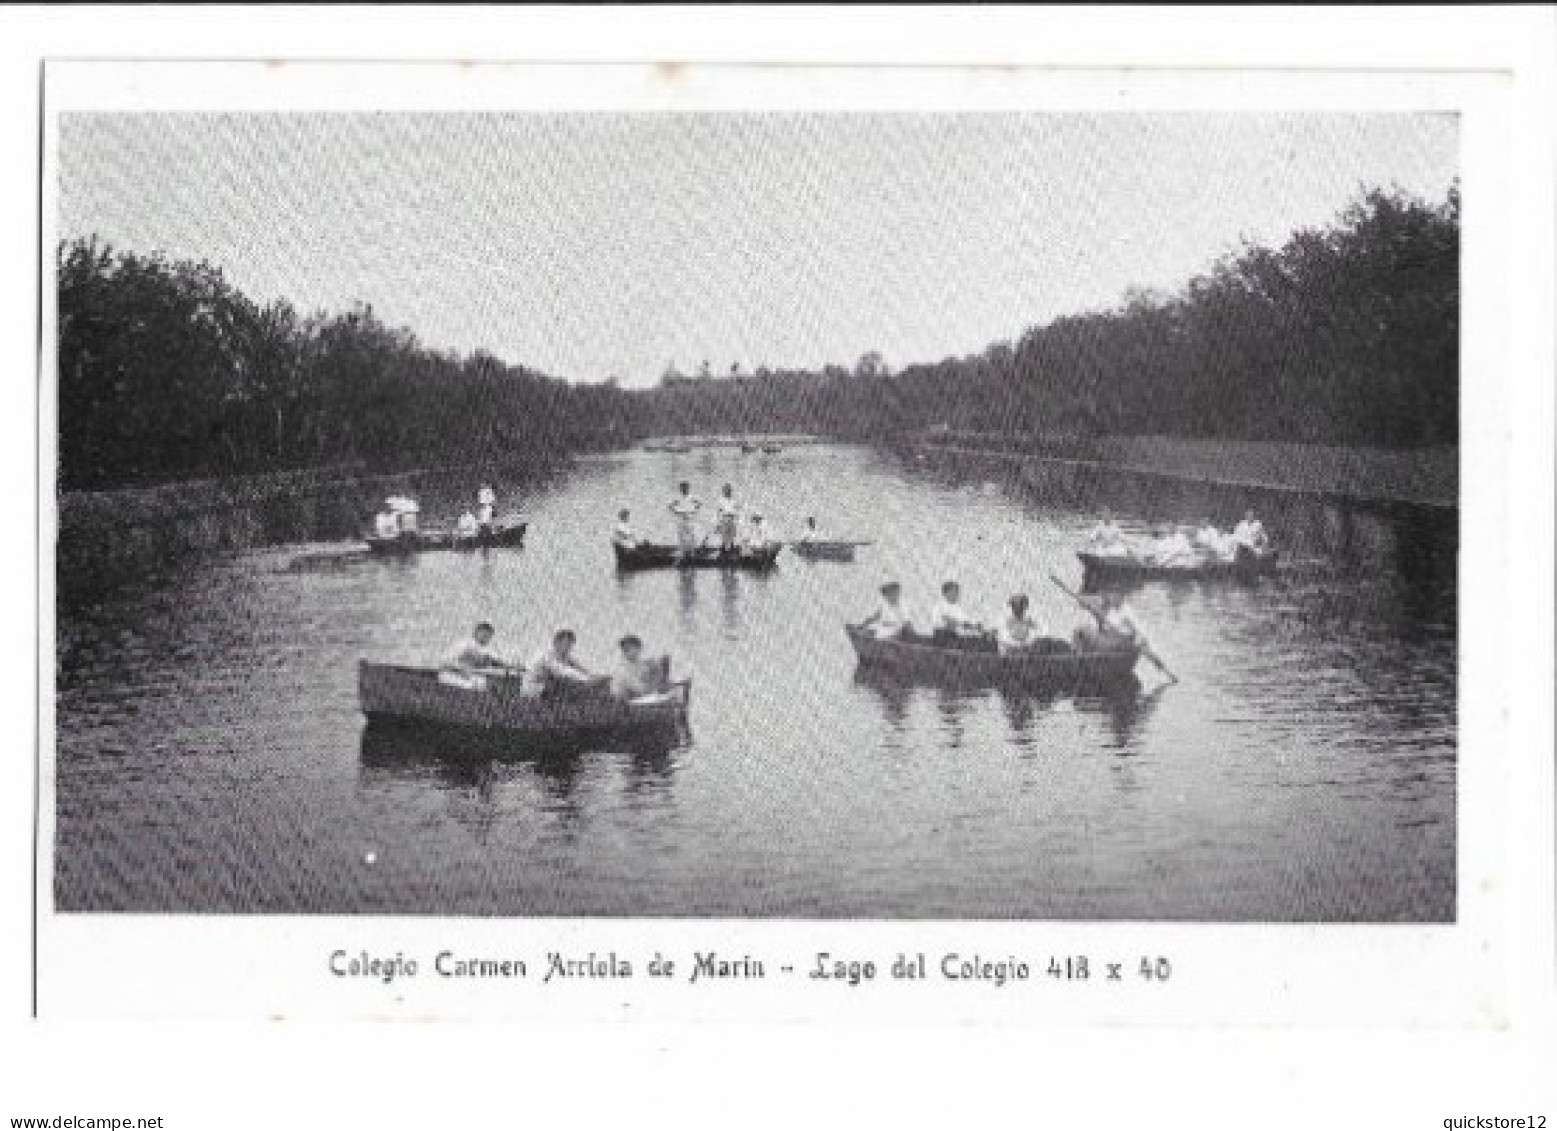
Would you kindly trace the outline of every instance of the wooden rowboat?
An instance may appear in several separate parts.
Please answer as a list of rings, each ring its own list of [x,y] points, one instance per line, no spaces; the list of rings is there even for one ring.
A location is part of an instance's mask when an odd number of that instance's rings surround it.
[[[851,562],[855,560],[857,547],[872,545],[870,541],[822,540],[789,542],[790,549],[800,558],[811,561],[826,561]]]
[[[690,681],[671,684],[671,693],[661,702],[627,703],[601,694],[559,699],[539,698],[522,694],[522,680],[516,675],[485,676],[477,678],[454,676],[435,669],[378,664],[363,660],[359,664],[359,706],[371,723],[417,725],[523,738],[568,739],[672,730],[685,721],[690,695]]]
[[[432,529],[403,534],[393,538],[370,537],[366,540],[370,551],[377,554],[392,555],[434,551],[466,551],[480,549],[522,547],[528,524],[524,521],[508,521],[495,524],[489,532],[483,532],[472,538],[457,537],[454,528]]]
[[[677,546],[647,543],[639,543],[630,550],[613,542],[613,550],[618,569],[629,571],[665,568],[711,568],[765,571],[774,567],[777,558],[783,547],[781,543],[759,550],[738,550],[727,552],[718,547],[702,546],[685,555]]]
[[[1053,650],[1011,655],[939,646],[928,640],[879,639],[867,630],[848,625],[845,629],[861,664],[910,679],[959,684],[1041,687],[1089,686],[1130,679],[1139,654],[1135,649],[1100,652],[1076,652],[1067,641],[1052,641]]]
[[[1084,584],[1090,587],[1104,584],[1162,580],[1251,579],[1275,572],[1280,552],[1273,550],[1258,552],[1241,547],[1233,559],[1225,560],[1208,560],[1185,565],[1158,565],[1132,555],[1099,555],[1086,552],[1078,552],[1084,571]]]

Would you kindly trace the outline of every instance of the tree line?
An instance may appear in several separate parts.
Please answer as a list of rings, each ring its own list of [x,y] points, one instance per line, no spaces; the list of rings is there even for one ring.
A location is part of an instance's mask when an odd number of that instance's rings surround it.
[[[629,401],[614,387],[570,384],[479,351],[463,357],[425,347],[406,329],[387,326],[365,304],[343,313],[302,315],[284,299],[261,305],[234,288],[213,265],[116,250],[91,238],[62,244],[58,254],[59,461],[61,489],[96,489],[346,463],[387,470],[467,463],[547,462],[571,451],[612,446],[630,440]]]
[[[1246,244],[1171,294],[1131,291],[1115,308],[1060,317],[970,356],[913,364],[893,373],[873,351],[849,370],[833,364],[815,372],[758,370],[743,379],[675,380],[645,396],[641,411],[655,431],[807,431],[871,441],[934,429],[1048,438],[1148,434],[1402,447],[1453,444],[1458,434],[1459,268],[1460,198],[1457,185],[1436,205],[1397,191],[1369,190],[1326,227],[1299,229],[1278,250]]]
[[[283,299],[261,305],[234,288],[213,265],[116,250],[91,238],[65,243],[58,250],[59,433],[62,488],[87,489],[352,462],[385,469],[460,463],[550,461],[572,451],[614,447],[645,435],[782,431],[878,442],[935,428],[1048,437],[1143,434],[1409,446],[1454,443],[1458,434],[1459,191],[1436,204],[1386,189],[1367,191],[1328,226],[1297,231],[1277,250],[1247,244],[1171,294],[1129,292],[1115,308],[1063,316],[970,356],[891,369],[874,350],[854,364],[811,370],[731,367],[730,376],[666,379],[658,389],[627,391],[613,383],[571,384],[479,351],[463,356],[427,348],[409,330],[386,326],[367,305],[343,313],[303,315]]]

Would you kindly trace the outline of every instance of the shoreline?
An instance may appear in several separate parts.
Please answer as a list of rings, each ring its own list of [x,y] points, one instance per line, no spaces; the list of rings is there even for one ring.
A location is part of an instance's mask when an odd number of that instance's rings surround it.
[[[956,434],[944,438],[918,437],[908,445],[911,450],[930,455],[984,459],[1026,467],[1158,478],[1212,487],[1298,495],[1371,510],[1448,512],[1458,510],[1458,447],[1406,450],[1266,441],[1190,439],[1158,436],[1112,437],[1095,440],[1030,440],[1021,448],[1013,448],[1013,438]]]

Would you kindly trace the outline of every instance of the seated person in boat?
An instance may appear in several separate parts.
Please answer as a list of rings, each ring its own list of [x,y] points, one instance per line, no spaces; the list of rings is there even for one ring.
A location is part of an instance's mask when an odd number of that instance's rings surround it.
[[[636,548],[638,541],[636,534],[630,523],[630,510],[624,508],[618,512],[618,520],[613,529],[612,540],[613,544],[627,550]]]
[[[1118,593],[1108,593],[1096,598],[1078,598],[1083,608],[1093,616],[1096,625],[1079,627],[1074,631],[1073,644],[1077,652],[1117,652],[1134,648],[1174,682],[1178,680],[1166,667],[1152,649],[1146,627],[1131,607]]]
[[[482,533],[490,535],[493,531],[495,523],[495,515],[496,495],[494,489],[488,484],[483,484],[478,491],[475,515]]]
[[[394,512],[386,507],[375,516],[375,536],[380,539],[393,539],[399,536],[399,522]]]
[[[647,658],[643,656],[643,645],[639,636],[628,634],[619,641],[621,657],[611,679],[611,693],[615,698],[625,701],[652,701],[666,695],[670,684],[668,680],[670,660],[668,656]]]
[[[1186,527],[1171,527],[1166,536],[1158,539],[1154,545],[1150,555],[1151,563],[1158,566],[1193,566],[1200,559]]]
[[[488,674],[513,671],[513,666],[490,648],[496,630],[489,622],[481,622],[475,626],[472,636],[456,641],[447,654],[442,665],[443,670],[471,674]]]
[[[459,541],[473,541],[480,535],[482,527],[473,511],[466,510],[459,518],[456,525],[456,536]]]
[[[1111,556],[1122,556],[1128,554],[1129,548],[1122,532],[1115,522],[1110,512],[1105,508],[1098,523],[1090,535],[1089,546],[1094,553]]]
[[[1024,594],[1018,594],[1011,597],[1008,602],[1009,611],[999,627],[997,636],[999,651],[1003,654],[1014,654],[1030,651],[1041,638],[1038,624],[1029,611],[1029,598]]]
[[[610,676],[597,676],[584,667],[572,654],[576,643],[576,633],[569,629],[562,629],[555,634],[551,645],[535,656],[525,673],[527,692],[543,698],[562,698],[599,695],[609,682]]]
[[[725,483],[716,504],[716,528],[722,552],[729,553],[735,550],[738,543],[740,506],[735,498],[732,485]]]
[[[931,634],[937,643],[946,646],[982,649],[993,644],[990,635],[979,622],[969,616],[962,607],[960,585],[954,581],[947,581],[941,588],[942,597],[932,610],[930,621]]]
[[[1253,510],[1248,510],[1243,518],[1234,529],[1232,536],[1235,552],[1238,547],[1244,547],[1256,553],[1262,553],[1268,549],[1268,537],[1262,523],[1257,519]]]
[[[698,547],[698,538],[694,519],[702,506],[701,500],[692,495],[690,483],[684,481],[679,484],[678,495],[673,499],[668,508],[677,521],[677,537],[679,547],[683,554],[690,554]]]
[[[911,618],[901,601],[902,587],[897,581],[888,581],[880,587],[881,600],[874,612],[861,623],[860,628],[870,630],[876,639],[897,639],[914,635]]]
[[[743,549],[749,552],[759,552],[769,549],[772,544],[769,531],[761,514],[754,513],[743,541]]]
[[[1195,547],[1208,557],[1220,560],[1231,556],[1231,538],[1218,529],[1210,519],[1206,518],[1196,532],[1193,540]]]
[[[417,532],[418,526],[419,505],[414,499],[404,496],[394,496],[387,500],[390,509],[396,516],[399,533],[403,535],[413,535]]]

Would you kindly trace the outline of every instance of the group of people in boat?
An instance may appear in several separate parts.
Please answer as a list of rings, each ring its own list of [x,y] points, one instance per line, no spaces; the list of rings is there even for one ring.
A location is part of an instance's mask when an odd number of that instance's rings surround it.
[[[420,507],[414,496],[394,495],[387,498],[383,508],[376,516],[374,522],[375,536],[381,539],[413,538],[417,535]],[[490,484],[483,483],[478,490],[474,508],[465,509],[455,523],[453,538],[462,541],[472,541],[493,535],[496,525],[496,492]]]
[[[1032,613],[1030,598],[1022,592],[1009,597],[1004,614],[991,626],[968,614],[963,603],[961,585],[952,579],[945,582],[926,622],[919,622],[908,610],[902,598],[902,584],[890,579],[881,586],[878,608],[859,625],[878,639],[1011,656],[1075,651],[1088,653],[1135,649],[1172,680],[1177,680],[1153,651],[1145,626],[1130,605],[1117,592],[1089,598],[1064,589],[1092,617],[1093,623],[1075,628],[1069,640],[1046,634]]]
[[[617,661],[610,672],[596,672],[582,663],[576,655],[577,634],[570,628],[557,629],[548,645],[537,651],[528,664],[513,663],[491,647],[497,631],[490,622],[477,623],[471,635],[456,641],[445,657],[440,670],[451,683],[483,689],[489,677],[521,678],[521,694],[539,699],[596,698],[607,695],[623,702],[645,703],[664,698],[670,691],[670,656],[645,656],[642,639],[632,633],[619,638]]]
[[[1150,541],[1144,543],[1126,536],[1106,509],[1088,539],[1088,550],[1101,556],[1130,557],[1154,566],[1191,567],[1211,562],[1232,562],[1242,553],[1264,554],[1269,548],[1269,538],[1262,523],[1251,509],[1231,530],[1223,531],[1207,516],[1198,529],[1185,524],[1154,529]]]
[[[760,552],[779,544],[761,512],[747,508],[737,497],[733,485],[727,482],[723,485],[712,507],[713,523],[711,531],[701,530],[698,517],[705,511],[704,500],[693,494],[690,482],[682,481],[667,508],[676,523],[676,545],[683,554],[692,554],[715,538],[721,553]],[[626,550],[634,549],[644,542],[631,523],[631,511],[625,508],[619,511],[612,538],[614,544]],[[815,517],[806,519],[802,540],[815,540],[818,536]]]

